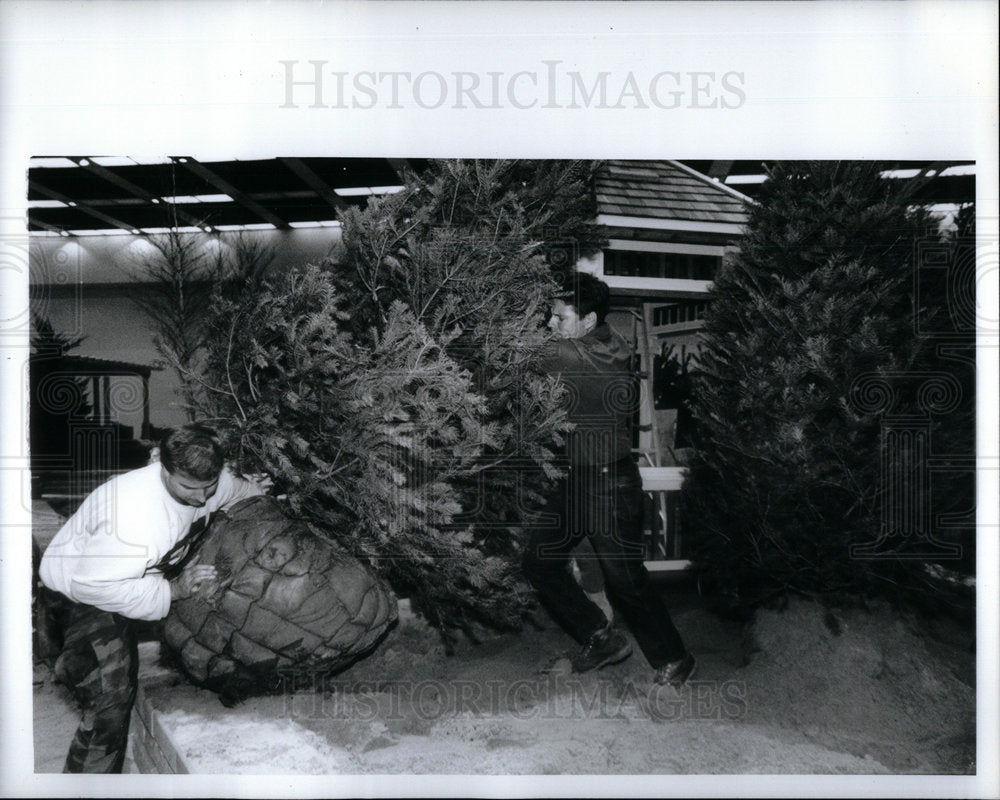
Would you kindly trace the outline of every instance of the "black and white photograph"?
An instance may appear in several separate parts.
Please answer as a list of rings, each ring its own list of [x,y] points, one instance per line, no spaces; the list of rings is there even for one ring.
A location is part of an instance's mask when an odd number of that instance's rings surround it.
[[[997,796],[997,304],[996,9],[982,3],[376,2],[304,3],[64,2],[3,3],[2,56],[13,67],[3,85],[3,349],[3,780],[3,796]]]

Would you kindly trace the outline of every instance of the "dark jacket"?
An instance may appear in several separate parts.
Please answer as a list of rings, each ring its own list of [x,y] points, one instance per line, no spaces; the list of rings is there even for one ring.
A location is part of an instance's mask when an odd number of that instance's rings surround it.
[[[541,364],[543,370],[560,378],[569,390],[569,419],[577,427],[568,435],[567,454],[571,464],[577,466],[607,465],[630,455],[632,443],[632,423],[637,401],[636,390],[630,368],[632,352],[627,343],[606,324],[600,324],[586,336],[576,339],[557,339],[544,351]]]

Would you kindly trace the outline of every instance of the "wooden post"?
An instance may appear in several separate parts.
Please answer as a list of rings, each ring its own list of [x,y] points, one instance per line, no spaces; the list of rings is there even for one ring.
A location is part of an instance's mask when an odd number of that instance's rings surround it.
[[[142,382],[143,401],[143,416],[141,432],[141,438],[146,439],[150,439],[150,433],[149,384],[148,376],[142,374],[141,378]]]
[[[98,420],[102,417],[101,410],[101,402],[103,397],[100,391],[100,377],[94,374],[91,378],[91,386],[93,401],[93,405],[91,413],[91,417]]]
[[[102,422],[111,420],[112,414],[110,388],[111,376],[105,374],[102,378],[102,403],[103,411]]]

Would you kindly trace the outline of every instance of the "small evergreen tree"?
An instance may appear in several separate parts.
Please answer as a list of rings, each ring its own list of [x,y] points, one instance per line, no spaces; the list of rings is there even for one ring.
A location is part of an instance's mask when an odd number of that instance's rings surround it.
[[[198,394],[203,390],[196,376],[201,368],[199,361],[204,351],[207,318],[210,298],[215,293],[225,296],[255,292],[262,287],[268,270],[275,257],[274,247],[241,232],[232,235],[216,234],[214,253],[205,246],[211,239],[200,235],[182,232],[175,225],[164,233],[145,236],[149,248],[130,265],[129,272],[132,282],[128,284],[128,297],[150,320],[155,332],[153,342],[159,354],[175,371],[179,380],[182,405],[191,421],[203,401]]]
[[[740,252],[727,260],[714,282],[695,398],[698,441],[684,489],[687,520],[703,577],[733,604],[747,606],[793,591],[842,599],[870,591],[890,591],[916,583],[924,562],[906,556],[906,539],[886,536],[885,487],[884,476],[887,420],[918,411],[919,391],[908,377],[917,376],[926,344],[914,325],[914,256],[930,225],[925,215],[907,209],[905,196],[892,193],[875,162],[779,163],[770,174],[751,213]],[[896,456],[905,463],[923,458],[915,443],[905,444]],[[880,406],[862,395],[886,387],[894,399]],[[882,542],[879,558],[859,558],[857,546]],[[899,478],[905,485],[917,478],[912,471]],[[895,487],[903,495],[919,486]]]
[[[83,342],[86,337],[69,335],[56,330],[48,318],[36,312],[31,313],[32,328],[30,338],[29,375],[29,438],[34,469],[41,470],[46,457],[63,457],[72,452],[70,437],[70,421],[75,417],[84,417],[93,410],[87,399],[88,392],[86,379],[66,374],[63,358]]]
[[[153,341],[159,354],[175,371],[180,381],[180,393],[190,421],[197,401],[188,376],[196,369],[196,361],[203,342],[203,327],[211,292],[212,270],[203,248],[203,240],[172,227],[162,234],[146,236],[145,240],[150,246],[130,267],[129,299],[151,320],[155,333]]]
[[[209,322],[202,413],[230,424],[241,468],[270,472],[296,513],[370,563],[443,631],[518,627],[533,601],[518,568],[520,530],[541,501],[540,488],[553,473],[553,446],[566,426],[558,383],[536,372],[534,358],[545,339],[544,321],[555,285],[545,256],[546,242],[585,241],[584,251],[599,242],[580,197],[590,197],[586,166],[545,162],[440,162],[404,190],[342,215],[343,247],[338,263],[308,267],[253,293],[218,293]]]

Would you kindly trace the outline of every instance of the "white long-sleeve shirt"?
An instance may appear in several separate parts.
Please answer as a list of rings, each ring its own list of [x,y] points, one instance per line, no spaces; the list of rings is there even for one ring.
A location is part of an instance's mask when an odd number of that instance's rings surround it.
[[[224,507],[262,492],[258,486],[222,470],[215,494],[201,507],[187,506],[176,501],[167,491],[161,478],[162,464],[153,464],[115,477],[92,492],[52,539],[41,560],[39,577],[46,586],[63,594],[72,600],[135,619],[156,620],[167,616],[171,597],[169,583],[155,566],[191,528],[192,523]]]

